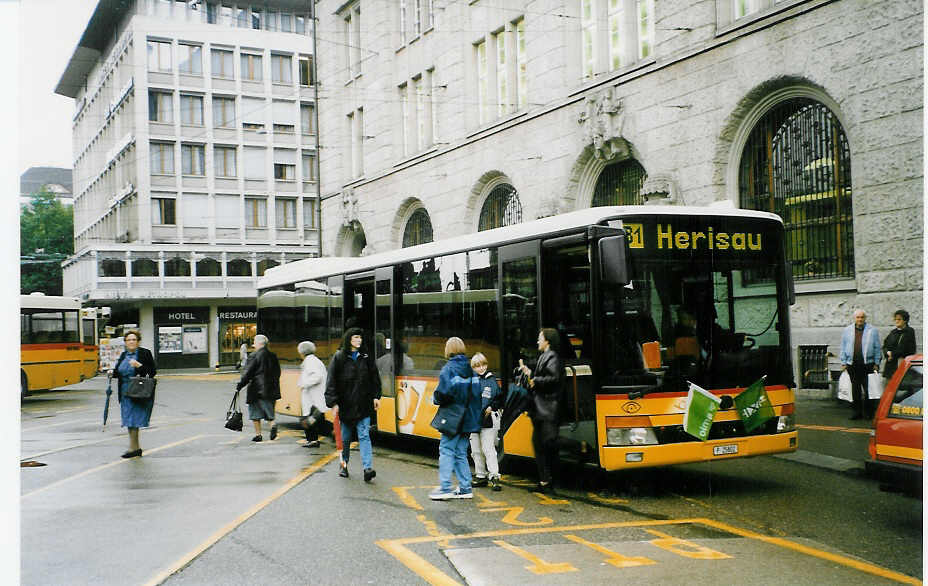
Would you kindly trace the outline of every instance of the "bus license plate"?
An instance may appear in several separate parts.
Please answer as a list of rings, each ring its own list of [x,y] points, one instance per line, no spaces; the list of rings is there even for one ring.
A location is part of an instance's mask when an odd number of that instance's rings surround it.
[[[715,456],[737,454],[738,452],[738,444],[728,444],[726,445],[719,445],[713,446],[713,455]]]

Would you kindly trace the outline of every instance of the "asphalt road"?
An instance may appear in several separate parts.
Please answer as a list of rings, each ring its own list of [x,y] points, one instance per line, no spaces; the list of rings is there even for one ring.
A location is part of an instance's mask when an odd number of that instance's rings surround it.
[[[504,470],[503,492],[476,489],[473,501],[431,502],[426,495],[437,482],[436,446],[430,443],[375,439],[376,480],[367,485],[361,478],[359,453],[353,452],[349,480],[337,477],[337,458],[330,440],[317,449],[303,448],[295,419],[281,418],[281,438],[252,444],[250,428],[239,434],[222,428],[234,377],[214,376],[160,378],[151,428],[141,431],[143,458],[121,460],[128,443],[114,398],[106,431],[101,426],[105,379],[99,377],[64,391],[39,393],[24,400],[22,410],[22,459],[46,465],[21,468],[21,579],[23,584],[436,584],[602,584],[633,580],[655,583],[849,584],[916,583],[922,578],[922,499],[881,490],[876,482],[853,471],[845,473],[779,457],[759,457],[604,476],[565,469],[556,496],[533,494],[532,466],[515,465]],[[800,446],[837,456],[850,438],[859,443],[862,433],[816,429],[800,430]]]

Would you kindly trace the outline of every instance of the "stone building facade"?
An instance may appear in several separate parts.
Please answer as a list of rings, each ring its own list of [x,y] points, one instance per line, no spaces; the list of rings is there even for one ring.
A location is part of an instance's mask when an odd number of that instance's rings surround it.
[[[861,307],[885,336],[896,308],[906,308],[920,338],[923,320],[923,3],[917,0],[517,0],[511,2],[402,0],[391,2],[323,0],[317,3],[320,94],[320,160],[324,255],[352,255],[392,249],[430,237],[436,240],[502,224],[534,219],[603,203],[648,203],[750,207],[781,213],[791,234],[797,301],[791,316],[794,345],[827,344],[836,355],[841,330]]]

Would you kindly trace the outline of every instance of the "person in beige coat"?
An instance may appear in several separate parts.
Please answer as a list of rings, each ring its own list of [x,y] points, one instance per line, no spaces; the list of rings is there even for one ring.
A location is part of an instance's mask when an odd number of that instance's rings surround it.
[[[298,344],[298,351],[303,360],[301,366],[301,371],[298,381],[298,385],[301,390],[301,418],[300,423],[303,428],[307,442],[306,447],[316,447],[320,445],[318,438],[324,415],[329,410],[326,406],[324,394],[326,385],[327,369],[323,363],[315,354],[315,345],[310,341],[303,341]]]

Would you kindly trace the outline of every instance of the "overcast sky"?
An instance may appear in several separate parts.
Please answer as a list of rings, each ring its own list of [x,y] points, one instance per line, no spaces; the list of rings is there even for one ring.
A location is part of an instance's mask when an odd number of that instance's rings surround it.
[[[20,7],[20,90],[19,101],[20,141],[18,169],[20,173],[33,166],[72,167],[71,121],[74,110],[74,100],[54,93],[54,89],[72,54],[96,5],[98,0],[22,0]]]

